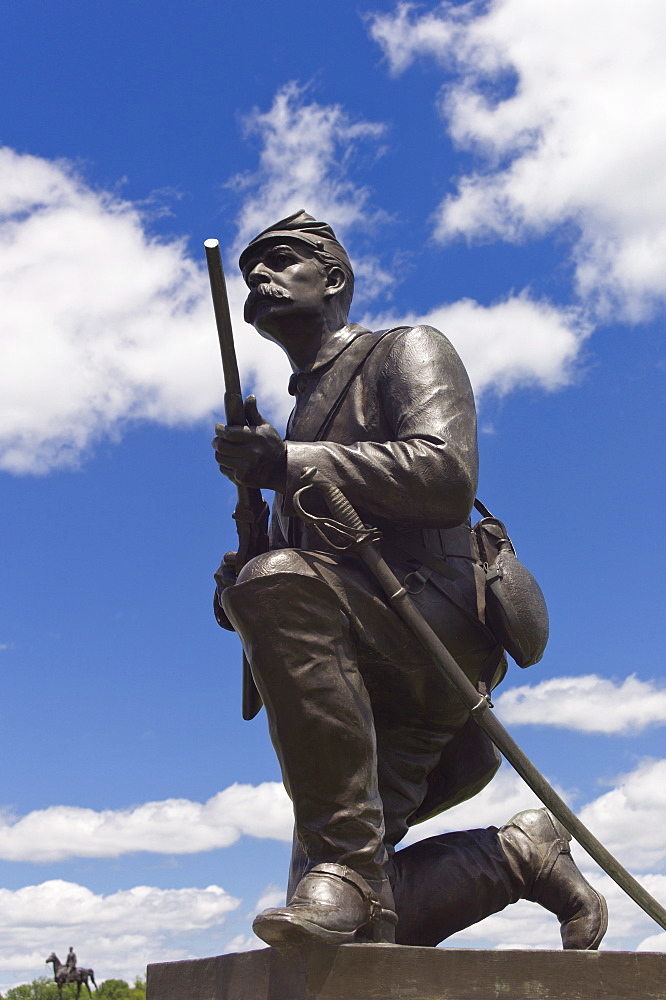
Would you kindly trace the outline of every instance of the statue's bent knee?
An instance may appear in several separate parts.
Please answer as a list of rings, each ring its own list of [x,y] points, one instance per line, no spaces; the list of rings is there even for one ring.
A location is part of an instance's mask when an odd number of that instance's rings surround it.
[[[257,555],[243,567],[234,586],[227,588],[222,594],[222,604],[226,614],[242,638],[248,629],[255,630],[258,609],[261,605],[261,616],[277,625],[284,620],[293,605],[307,598],[313,588],[325,588],[324,584],[316,578],[300,551],[292,549],[282,549]]]
[[[299,575],[309,575],[306,564],[296,549],[281,549],[275,551],[267,552],[252,558],[242,569],[237,580],[237,584],[241,584],[279,573],[293,573]]]

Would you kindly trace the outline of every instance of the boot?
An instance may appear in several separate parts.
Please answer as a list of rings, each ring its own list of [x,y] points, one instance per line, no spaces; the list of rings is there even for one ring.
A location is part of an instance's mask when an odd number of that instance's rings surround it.
[[[557,915],[561,925],[561,936],[564,949],[597,950],[607,928],[607,909],[604,897],[587,882],[571,858],[569,843],[572,837],[564,827],[545,809],[521,811],[499,830],[499,839],[513,874],[522,886],[520,897],[537,903]]]
[[[384,843],[384,812],[378,786],[375,729],[369,697],[358,667],[348,622],[332,589],[322,581],[296,572],[302,562],[296,553],[286,550],[267,553],[252,560],[242,571],[249,578],[224,591],[224,608],[241,637],[258,688],[265,705],[271,738],[281,767],[284,784],[294,806],[295,823],[309,866],[327,862],[347,866],[367,879],[381,880],[388,855]]]
[[[279,948],[318,944],[337,945],[356,941],[393,942],[397,917],[393,909],[393,898],[388,881],[372,886],[353,870],[343,865],[324,863],[314,867],[302,878],[287,906],[266,910],[255,918],[253,928],[256,935],[270,945]]]

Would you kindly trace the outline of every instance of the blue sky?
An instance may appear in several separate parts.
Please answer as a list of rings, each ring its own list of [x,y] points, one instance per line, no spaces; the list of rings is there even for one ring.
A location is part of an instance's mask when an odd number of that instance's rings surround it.
[[[212,235],[223,244],[244,386],[279,425],[289,412],[286,361],[242,322],[237,252],[260,228],[301,207],[330,222],[349,250],[359,276],[352,319],[378,327],[419,318],[444,330],[462,354],[477,391],[482,469],[479,496],[507,523],[519,553],[541,582],[551,611],[552,637],[543,662],[524,673],[513,665],[496,707],[515,737],[607,845],[666,903],[666,779],[661,544],[666,204],[663,183],[665,9],[656,1],[493,0],[485,4],[287,4],[194,2],[94,5],[27,0],[4,10],[0,29],[0,350],[0,465],[3,532],[0,649],[4,671],[0,797],[0,988],[44,973],[46,954],[73,946],[100,978],[140,975],[148,962],[254,947],[250,916],[284,887],[291,820],[262,716],[250,724],[239,719],[240,653],[235,637],[219,631],[210,612],[212,572],[233,541],[233,491],[214,466],[209,444],[224,392],[201,246]],[[451,941],[451,945],[558,947],[557,921],[530,904],[520,904]],[[480,797],[414,834],[503,822],[534,799],[507,768]],[[579,854],[610,900],[609,948],[665,949],[666,937]]]

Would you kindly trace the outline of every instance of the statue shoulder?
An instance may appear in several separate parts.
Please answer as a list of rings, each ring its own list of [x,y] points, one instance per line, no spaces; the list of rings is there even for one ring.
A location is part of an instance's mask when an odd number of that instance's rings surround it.
[[[415,324],[397,327],[389,331],[385,337],[386,349],[384,353],[395,361],[401,358],[407,361],[420,358],[425,361],[429,359],[443,361],[448,367],[459,368],[464,367],[456,349],[448,337],[438,329],[428,324]]]
[[[398,326],[389,331],[390,336],[393,333],[394,339],[403,341],[409,343],[419,342],[428,343],[432,343],[440,347],[443,344],[451,346],[451,342],[447,336],[440,330],[428,324],[422,323]]]

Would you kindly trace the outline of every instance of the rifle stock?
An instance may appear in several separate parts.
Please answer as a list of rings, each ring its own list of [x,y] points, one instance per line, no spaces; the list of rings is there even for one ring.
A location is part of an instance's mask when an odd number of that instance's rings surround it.
[[[224,273],[218,239],[209,239],[204,242],[223,370],[225,386],[224,402],[226,423],[231,426],[243,426],[246,422],[239,372],[236,356]],[[236,522],[238,537],[238,547],[235,565],[236,575],[252,557],[268,550],[267,528],[269,512],[260,490],[238,485],[237,490],[238,498],[233,517]],[[242,711],[243,718],[247,720],[254,718],[263,703],[254,683],[248,661],[243,654]]]

